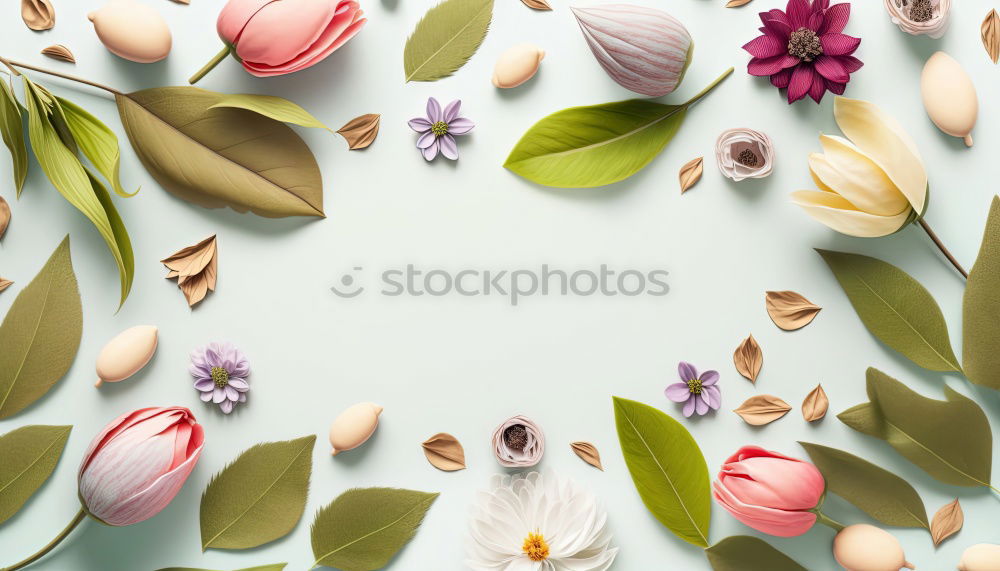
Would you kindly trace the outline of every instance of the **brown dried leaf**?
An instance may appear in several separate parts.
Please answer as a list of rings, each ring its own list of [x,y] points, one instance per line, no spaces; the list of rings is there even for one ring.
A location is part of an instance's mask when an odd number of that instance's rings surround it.
[[[766,305],[768,313],[775,325],[784,330],[790,331],[799,329],[809,324],[822,308],[814,304],[799,293],[787,291],[766,291]]]
[[[41,54],[51,58],[75,64],[76,62],[75,58],[71,51],[66,47],[60,44],[55,44],[41,50]]]
[[[171,270],[167,275],[167,279],[177,278],[179,287],[184,294],[189,306],[193,306],[205,298],[208,291],[214,291],[216,286],[218,258],[216,236],[213,235],[195,245],[187,247],[160,261]]]
[[[9,224],[11,217],[11,211],[8,202],[0,195],[0,240],[3,237]]]
[[[181,4],[188,5],[190,4],[190,0],[172,0],[173,2]]]
[[[11,285],[14,283],[10,280],[0,277],[0,292],[4,291],[6,289]]]
[[[748,338],[744,339],[734,352],[733,360],[737,370],[742,376],[755,383],[761,369],[763,362],[762,350],[751,334]]]
[[[945,540],[962,529],[964,522],[964,514],[957,497],[954,501],[947,504],[938,510],[933,516],[930,529],[933,542],[936,547]]]
[[[600,459],[600,455],[596,446],[591,443],[582,441],[579,441],[571,443],[571,447],[574,453],[585,462],[603,471],[603,467]]]
[[[791,410],[791,406],[781,399],[775,396],[766,394],[754,396],[748,399],[734,411],[748,424],[756,426],[765,425],[782,417]]]
[[[743,6],[751,2],[753,0],[730,0],[725,7],[728,8],[734,8]]]
[[[544,11],[551,11],[552,9],[549,3],[545,0],[521,0],[524,5],[535,10]]]
[[[1000,58],[1000,16],[995,9],[992,9],[983,20],[981,28],[981,36],[983,44],[991,60],[996,64]]]
[[[802,413],[805,420],[811,422],[822,419],[826,415],[829,405],[828,398],[820,383],[806,397],[802,404]]]
[[[682,194],[688,190],[698,182],[702,176],[703,172],[703,157],[698,157],[693,159],[681,167],[679,174],[680,189]]]
[[[21,13],[23,21],[30,29],[38,31],[47,30],[53,28],[55,24],[55,11],[49,0],[21,0]]]
[[[454,471],[461,470],[466,468],[464,449],[459,441],[452,435],[445,433],[438,433],[423,442],[422,446],[427,460],[435,467],[443,471]]]
[[[379,131],[380,121],[380,114],[365,114],[350,121],[337,131],[347,142],[350,150],[354,150],[366,148],[373,143]]]

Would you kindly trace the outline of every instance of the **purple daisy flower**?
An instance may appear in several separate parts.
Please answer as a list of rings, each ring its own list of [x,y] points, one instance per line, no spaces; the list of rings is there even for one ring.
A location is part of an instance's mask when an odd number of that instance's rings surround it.
[[[231,343],[213,342],[194,351],[191,355],[190,373],[195,378],[194,387],[201,392],[200,397],[202,401],[218,404],[224,413],[229,414],[235,408],[236,404],[245,402],[250,387],[246,379],[249,373],[249,364],[245,355]]]
[[[452,160],[458,160],[458,149],[454,136],[466,134],[473,129],[474,123],[469,119],[458,116],[461,104],[461,100],[456,100],[450,103],[442,110],[438,101],[432,97],[427,100],[426,117],[418,117],[410,120],[408,124],[415,131],[421,134],[416,144],[427,161],[435,159],[439,153]]]
[[[719,372],[712,370],[706,371],[699,375],[696,368],[689,363],[681,361],[678,366],[678,372],[682,382],[669,385],[664,391],[667,398],[674,402],[685,403],[682,411],[685,417],[689,417],[696,412],[699,415],[705,415],[710,409],[717,410],[721,407],[721,392],[717,384],[720,377]]]

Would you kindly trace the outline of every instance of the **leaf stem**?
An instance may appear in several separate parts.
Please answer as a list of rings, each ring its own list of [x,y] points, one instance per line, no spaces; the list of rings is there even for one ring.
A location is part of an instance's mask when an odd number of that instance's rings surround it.
[[[924,218],[920,218],[919,223],[921,227],[927,234],[932,241],[938,248],[945,257],[965,279],[968,279],[968,273],[947,248],[931,228]]]
[[[730,67],[711,83],[682,105],[688,107],[699,101],[733,73],[734,68]]]
[[[67,526],[51,541],[36,553],[21,561],[3,569],[2,571],[15,571],[27,566],[46,555],[60,543],[83,521],[87,514],[85,510],[81,508]]]
[[[189,79],[189,84],[195,84],[220,63],[231,53],[232,47],[227,43],[212,59],[193,75]]]
[[[16,68],[26,69],[42,73],[98,88],[108,92],[114,95],[120,95],[121,92],[109,86],[71,75],[46,69],[0,57],[0,63],[2,63],[12,70],[16,75],[20,75]]]
[[[815,515],[816,513],[817,518],[816,522],[824,524],[838,532],[844,529],[845,526],[827,516],[818,509],[814,510]]]

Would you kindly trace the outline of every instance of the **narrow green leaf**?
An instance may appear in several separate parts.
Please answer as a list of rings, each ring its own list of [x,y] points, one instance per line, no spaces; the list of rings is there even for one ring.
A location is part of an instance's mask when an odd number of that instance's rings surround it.
[[[34,279],[20,291],[0,326],[0,419],[6,418],[20,411],[43,396],[68,370],[78,350],[82,333],[82,311],[79,293],[70,255],[70,244],[68,235],[57,248]]]
[[[414,536],[426,513],[439,494],[411,490],[387,488],[361,488],[346,491],[328,505],[319,510],[313,522],[311,533],[312,547],[316,566],[323,565],[347,571],[370,571],[383,568]]]
[[[70,131],[74,139],[83,153],[100,173],[110,182],[115,193],[123,197],[131,197],[137,193],[138,189],[130,194],[121,186],[119,169],[120,159],[119,143],[115,134],[102,122],[84,109],[70,101],[56,96],[56,100],[63,111]]]
[[[202,548],[244,549],[258,546],[287,535],[301,518],[307,500],[315,436],[311,435],[293,440],[258,444],[244,452],[211,480],[202,497],[200,509]]]
[[[962,371],[952,348],[946,322],[936,301],[922,285],[906,273],[891,264],[868,256],[818,249],[845,292],[859,317],[870,332],[888,346],[901,353],[919,366],[936,371]]]
[[[882,524],[893,526],[930,528],[924,504],[916,490],[907,482],[898,476],[861,458],[844,451],[816,444],[799,442],[809,455],[813,463],[821,472],[826,482],[826,490],[842,497]]]
[[[287,565],[287,563],[277,563],[275,564],[271,564],[240,569],[233,571],[283,571]],[[170,567],[157,570],[159,571],[212,571],[214,570],[200,568],[186,567]]]
[[[613,397],[617,431],[623,455],[636,488],[645,505],[658,521],[680,538],[700,547],[708,547],[708,537],[711,509],[710,481],[706,462],[694,438],[681,424],[666,414],[648,405],[619,397]]]
[[[969,274],[963,300],[963,366],[967,377],[974,383],[1000,390],[1000,353],[996,342],[1000,337],[1000,265],[1000,197],[994,196],[978,256]]]
[[[704,551],[714,571],[807,571],[807,569],[763,540],[752,536],[739,535],[728,537],[709,547]]]
[[[426,13],[407,40],[404,50],[404,68],[406,81],[434,81],[451,75],[464,65],[475,53],[485,38],[492,20],[493,0],[444,0]]]
[[[224,107],[243,109],[257,113],[275,120],[310,128],[331,130],[306,110],[297,104],[284,98],[273,96],[249,94],[223,94],[220,100],[213,105],[209,109]]]
[[[0,456],[3,460],[0,464],[0,525],[15,514],[49,477],[57,464],[70,434],[72,426],[54,426],[35,425],[19,428],[0,436]]]
[[[0,135],[11,154],[16,196],[20,196],[28,170],[28,163],[27,150],[24,139],[20,105],[17,100],[11,88],[6,81],[0,80]]]

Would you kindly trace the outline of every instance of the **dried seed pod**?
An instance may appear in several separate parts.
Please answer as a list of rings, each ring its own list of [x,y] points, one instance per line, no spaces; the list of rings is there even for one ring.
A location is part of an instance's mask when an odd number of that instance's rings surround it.
[[[454,471],[461,470],[466,468],[464,449],[460,442],[452,435],[445,433],[438,433],[423,442],[422,447],[428,462],[441,471]]]
[[[22,0],[21,5],[21,13],[24,23],[31,29],[37,31],[47,30],[53,28],[55,24],[55,11],[49,0]]]
[[[603,471],[603,467],[601,462],[599,450],[591,442],[578,441],[571,443],[571,448],[575,454],[585,462]]]
[[[151,325],[141,325],[129,328],[120,333],[108,342],[100,352],[96,361],[96,371],[98,379],[94,387],[99,387],[105,382],[117,382],[127,379],[143,368],[151,359],[156,350],[158,342],[158,331],[156,327]]]
[[[51,58],[70,63],[76,63],[75,58],[71,51],[65,46],[60,44],[56,44],[42,49],[40,53]]]

